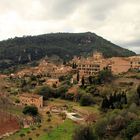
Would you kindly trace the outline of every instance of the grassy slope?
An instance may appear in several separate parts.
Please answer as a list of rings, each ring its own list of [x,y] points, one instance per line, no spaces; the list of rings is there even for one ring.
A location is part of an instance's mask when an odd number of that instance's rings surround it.
[[[72,134],[74,129],[76,125],[70,120],[65,120],[63,124],[62,122],[62,124],[55,128],[54,129],[50,134],[45,134],[41,136],[38,138],[36,139],[39,140],[48,140],[46,139],[51,140],[72,140]]]
[[[45,132],[41,129],[43,128],[38,128],[35,130],[30,129],[32,128],[26,128],[22,129],[17,133],[9,137],[3,139],[6,140],[29,140],[27,139],[32,138],[34,140],[71,140],[72,138],[72,136],[74,129],[76,126],[72,121],[67,119],[68,120],[65,120],[62,124],[58,125],[58,127],[53,128],[53,130],[49,132]],[[20,135],[21,134],[25,134],[25,136],[21,138]],[[38,136],[37,138],[36,134],[40,134],[39,138]],[[31,133],[28,133],[29,132]]]

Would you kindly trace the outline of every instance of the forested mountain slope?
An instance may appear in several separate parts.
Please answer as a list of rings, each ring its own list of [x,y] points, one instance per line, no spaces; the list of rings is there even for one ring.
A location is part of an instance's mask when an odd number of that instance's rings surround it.
[[[82,55],[85,56],[89,55],[94,51],[99,51],[103,53],[105,57],[120,56],[128,56],[135,55],[135,53],[126,49],[120,47],[100,37],[93,33],[88,32],[86,33],[54,33],[35,36],[33,36],[15,37],[14,39],[10,39],[6,40],[0,42],[0,69],[2,69],[6,68],[20,64],[26,64],[26,63],[34,61],[39,60],[44,57],[47,56],[49,57],[53,55],[57,55],[58,56],[64,60],[68,60],[72,59],[72,57],[76,55],[78,56]]]

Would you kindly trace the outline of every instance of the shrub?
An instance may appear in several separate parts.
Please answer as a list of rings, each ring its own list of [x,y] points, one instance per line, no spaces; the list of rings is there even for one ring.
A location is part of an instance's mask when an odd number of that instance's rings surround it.
[[[39,125],[37,127],[39,128],[43,125]]]
[[[66,101],[67,100],[71,100],[71,102],[74,98],[74,93],[66,93],[65,96]]]
[[[103,119],[99,121],[98,121],[95,126],[95,133],[99,138],[103,138],[105,135],[107,131],[107,123],[108,125],[107,119]]]
[[[50,111],[47,111],[46,114],[50,114]]]
[[[110,70],[106,69],[101,71],[100,70],[98,77],[99,83],[111,82],[111,81],[113,78],[112,72]]]
[[[62,111],[59,115],[61,116],[64,121],[66,118],[66,114],[63,112]]]
[[[21,132],[20,137],[24,137],[25,135],[26,134],[22,133]]]
[[[137,93],[139,96],[140,99],[140,84],[137,88]]]
[[[15,103],[20,103],[20,101],[21,100],[17,99],[16,98]]]
[[[96,140],[95,133],[94,135],[93,128],[90,126],[80,126],[76,128],[74,132],[73,139],[74,140]]]
[[[33,116],[37,116],[38,114],[38,108],[34,106],[25,106],[23,110],[23,114],[27,115],[26,114]]]
[[[46,86],[41,86],[43,87],[39,87],[35,92],[40,95],[42,95],[44,100],[47,100],[50,96],[52,92],[52,89],[50,87]]]
[[[34,127],[30,130],[34,130],[33,131],[37,129]]]
[[[93,102],[93,98],[91,94],[86,94],[82,95],[82,96],[80,100],[80,105],[83,106],[87,106],[92,104]]]
[[[36,137],[39,137],[40,134],[39,135],[37,132]]]
[[[133,136],[134,136],[140,132],[140,120],[135,120],[137,121],[132,121],[127,127],[125,133],[126,137],[130,140],[131,140]]]
[[[32,132],[28,131],[27,131],[28,134]]]

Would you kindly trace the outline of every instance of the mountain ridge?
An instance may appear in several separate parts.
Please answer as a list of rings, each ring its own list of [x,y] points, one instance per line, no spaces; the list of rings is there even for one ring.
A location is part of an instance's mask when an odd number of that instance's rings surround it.
[[[94,33],[88,32],[84,32],[86,33],[52,33],[33,36],[31,36],[15,37],[15,38],[2,41],[0,41],[0,69],[9,68],[9,67],[21,64],[26,64],[26,63],[34,61],[39,60],[46,56],[51,57],[49,56],[55,55],[59,56],[62,59],[67,61],[73,58],[73,56],[87,56],[91,54],[91,53],[95,51],[99,51],[103,53],[105,57],[122,56],[131,56],[136,55],[134,52],[130,51],[119,46],[114,44],[111,42],[99,36]]]

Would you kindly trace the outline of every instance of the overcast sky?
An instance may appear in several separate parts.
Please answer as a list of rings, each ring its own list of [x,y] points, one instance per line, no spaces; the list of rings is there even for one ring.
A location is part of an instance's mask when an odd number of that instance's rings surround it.
[[[140,42],[139,38],[140,36],[140,0],[0,0],[0,40],[1,40],[17,36],[30,35],[34,35],[47,33],[54,32],[86,32],[88,31],[93,32],[117,44],[127,48],[136,52],[136,53],[140,53]]]

